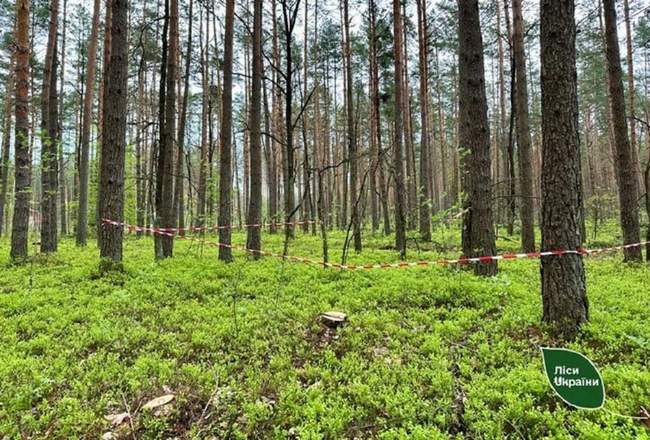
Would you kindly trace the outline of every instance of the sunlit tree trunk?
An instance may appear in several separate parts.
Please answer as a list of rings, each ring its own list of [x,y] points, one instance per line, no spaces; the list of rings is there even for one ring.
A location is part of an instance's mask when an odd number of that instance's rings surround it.
[[[30,73],[29,67],[30,47],[29,35],[30,5],[30,0],[16,0],[15,65],[15,170],[15,199],[12,226],[11,249],[11,256],[13,260],[23,260],[27,257],[28,240],[29,206],[31,195],[31,159],[29,147],[29,101]]]

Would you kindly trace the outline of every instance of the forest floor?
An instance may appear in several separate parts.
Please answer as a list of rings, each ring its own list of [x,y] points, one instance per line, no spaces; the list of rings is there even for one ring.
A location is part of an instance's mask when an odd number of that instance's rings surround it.
[[[99,276],[97,247],[77,250],[72,239],[64,239],[57,255],[35,257],[21,267],[9,264],[7,238],[0,245],[0,438],[212,438],[328,438],[434,439],[438,438],[603,439],[650,438],[650,428],[640,422],[613,415],[606,410],[572,410],[555,395],[544,376],[539,346],[562,346],[582,352],[601,369],[607,394],[605,409],[625,415],[638,415],[641,407],[650,408],[650,271],[647,266],[625,266],[621,254],[586,259],[590,321],[576,341],[565,345],[553,340],[540,322],[541,306],[538,260],[501,261],[499,275],[492,279],[477,278],[468,270],[442,266],[345,272],[267,258],[254,262],[236,250],[234,264],[218,263],[214,249],[183,241],[176,242],[175,258],[155,263],[152,238],[128,236],[125,242],[125,272]],[[410,260],[458,256],[459,228],[436,230],[434,252],[431,244],[409,248]],[[368,236],[362,254],[351,253],[351,263],[398,261],[390,238]],[[320,239],[299,232],[290,246],[290,255],[320,257]],[[348,321],[335,331],[321,325],[318,315],[331,310],[346,312]],[[281,235],[263,234],[264,249],[281,251]],[[619,244],[615,226],[590,245]],[[172,402],[149,410],[144,404],[157,396],[174,394]],[[333,257],[339,258],[344,236],[336,232],[330,240]],[[499,250],[514,250],[518,243],[500,239]],[[236,232],[233,243],[245,244],[245,234]],[[129,413],[113,424],[105,417]]]

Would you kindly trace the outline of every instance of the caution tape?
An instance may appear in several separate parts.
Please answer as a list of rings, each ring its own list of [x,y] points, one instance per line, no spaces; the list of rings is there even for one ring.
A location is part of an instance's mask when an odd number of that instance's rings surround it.
[[[103,218],[102,223],[123,227],[131,232],[150,232],[156,234],[165,233],[162,235],[175,236],[177,233],[186,232],[194,233],[199,232],[206,232],[219,230],[240,228],[244,229],[261,228],[274,226],[278,227],[319,224],[321,221],[305,221],[283,222],[252,224],[244,224],[240,226],[232,225],[217,225],[202,227],[172,228],[165,228],[150,226],[147,227],[143,226],[132,225]]]
[[[556,256],[577,255],[585,257],[599,254],[616,252],[626,249],[640,247],[650,244],[649,241],[603,248],[588,249],[584,248],[573,250],[558,250],[523,253],[506,253],[492,256],[462,257],[455,259],[447,259],[412,261],[403,261],[391,263],[345,264],[334,263],[303,257],[285,255],[267,251],[251,249],[242,246],[217,242],[209,242],[195,237],[181,236],[173,232],[168,232],[161,228],[146,228],[106,219],[102,224],[123,228],[130,233],[142,231],[148,231],[158,235],[173,237],[179,240],[192,241],[198,241],[209,246],[217,248],[227,248],[244,252],[252,255],[272,257],[288,261],[296,262],[328,268],[353,271],[364,270],[424,267],[455,265],[483,264],[501,261],[524,259],[538,259],[544,257]]]

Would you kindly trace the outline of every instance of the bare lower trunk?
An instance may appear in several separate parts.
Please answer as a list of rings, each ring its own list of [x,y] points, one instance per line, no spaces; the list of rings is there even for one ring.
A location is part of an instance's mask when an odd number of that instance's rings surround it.
[[[578,130],[578,112],[575,49],[576,26],[574,17],[575,7],[573,1],[555,0],[542,0],[540,31],[542,76],[541,81],[542,95],[542,246],[542,250],[565,249],[577,249],[581,246],[582,238],[580,233],[582,198],[581,169]],[[543,320],[554,325],[557,333],[568,339],[575,337],[580,327],[588,318],[588,308],[583,261],[581,255],[568,255],[560,257],[552,256],[542,258],[541,265]]]
[[[462,153],[463,188],[465,195],[463,206],[466,212],[463,216],[462,243],[464,256],[471,257],[496,254],[496,250],[491,205],[490,148],[489,125],[487,117],[487,103],[485,91],[485,78],[483,66],[483,44],[480,30],[478,0],[459,0],[459,148]],[[482,275],[494,275],[497,271],[496,262],[475,264],[475,273]]]
[[[102,121],[104,137],[101,152],[101,164],[100,185],[103,189],[100,194],[99,207],[100,218],[106,218],[118,221],[123,221],[124,197],[124,169],[125,163],[127,98],[128,66],[128,0],[110,0],[112,11],[110,57],[107,69],[107,77],[104,102],[104,117]],[[99,228],[101,236],[100,243],[100,256],[103,260],[102,267],[111,267],[116,263],[121,264],[122,258],[122,246],[123,232],[121,228],[104,226]]]
[[[429,192],[429,180],[431,180],[431,170],[429,169],[430,159],[429,118],[428,93],[428,55],[427,42],[428,30],[426,12],[427,9],[426,0],[417,0],[418,22],[419,56],[420,98],[421,136],[420,159],[419,210],[419,222],[420,236],[423,241],[431,241],[431,219],[430,210],[431,196]]]
[[[530,132],[528,112],[528,95],[524,47],[523,18],[521,4],[522,0],[513,0],[513,19],[514,27],[513,38],[516,73],[516,88],[515,86],[517,121],[517,138],[519,157],[520,197],[520,204],[522,231],[522,248],[524,252],[533,252],[535,248],[534,221],[532,151],[532,144]]]
[[[610,114],[613,120],[615,147],[616,152],[615,159],[617,166],[619,185],[620,219],[625,244],[638,243],[640,240],[640,231],[637,200],[638,196],[638,180],[628,135],[619,48],[617,32],[617,20],[614,0],[603,0],[605,24],[607,64],[609,75],[609,85],[611,110]],[[625,261],[641,261],[641,250],[639,246],[624,249]]]
[[[233,38],[234,14],[234,0],[226,0],[226,10],[224,54],[223,93],[222,118],[220,140],[220,176],[219,189],[220,193],[219,206],[219,217],[218,224],[223,225],[229,225],[233,222],[231,217],[232,205],[232,117],[231,113],[232,107]],[[219,259],[226,262],[232,261],[232,252],[229,246],[231,242],[231,228],[221,228],[219,232],[219,242],[223,244],[219,249]]]
[[[29,88],[30,84],[29,67],[30,48],[29,37],[29,14],[30,0],[16,0],[16,21],[15,44],[16,61],[15,66],[15,154],[15,199],[12,226],[11,249],[11,259],[16,260],[22,260],[27,257],[28,239],[29,207],[31,192],[31,161],[29,145]]]
[[[393,151],[393,169],[395,184],[395,207],[396,247],[399,252],[402,259],[406,258],[406,213],[404,203],[405,187],[403,165],[403,137],[402,102],[403,98],[402,94],[403,90],[403,56],[402,52],[403,44],[402,19],[399,0],[393,0],[394,42],[393,48],[394,52],[395,72],[394,71],[395,83],[395,127]]]
[[[92,109],[95,79],[97,47],[99,28],[100,0],[94,0],[94,6],[91,33],[88,42],[88,57],[85,93],[83,100],[83,106],[81,140],[79,164],[79,198],[76,234],[76,244],[79,246],[85,246],[87,241],[88,205],[89,183],[89,151],[91,122],[93,114]],[[102,124],[102,120],[98,123]]]
[[[41,204],[41,235],[40,248],[43,253],[55,252],[57,248],[57,214],[56,209],[58,174],[58,165],[57,130],[58,126],[57,55],[58,9],[59,4],[58,0],[52,0],[50,4],[50,16],[48,38],[43,74],[43,85],[41,99],[41,187],[42,191]]]
[[[12,116],[12,108],[14,100],[13,94],[15,93],[14,86],[14,80],[15,56],[12,54],[5,90],[3,132],[2,153],[0,163],[0,238],[3,234],[5,219],[6,205],[8,188],[9,160],[11,140]]]
[[[250,138],[250,164],[251,168],[250,193],[247,223],[256,226],[247,228],[247,249],[260,250],[261,246],[261,227],[257,226],[261,223],[262,197],[262,160],[261,129],[261,106],[262,66],[262,0],[254,0],[253,47],[252,65],[253,70],[251,86],[251,100],[249,120]],[[258,258],[258,254],[253,254]]]

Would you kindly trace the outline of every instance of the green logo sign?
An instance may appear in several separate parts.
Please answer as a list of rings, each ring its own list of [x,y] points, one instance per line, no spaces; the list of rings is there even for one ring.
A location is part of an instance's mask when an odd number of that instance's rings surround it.
[[[541,347],[545,372],[552,387],[562,400],[574,407],[586,409],[598,409],[604,404],[605,398],[604,384],[600,374],[592,362],[581,354],[569,349]]]

